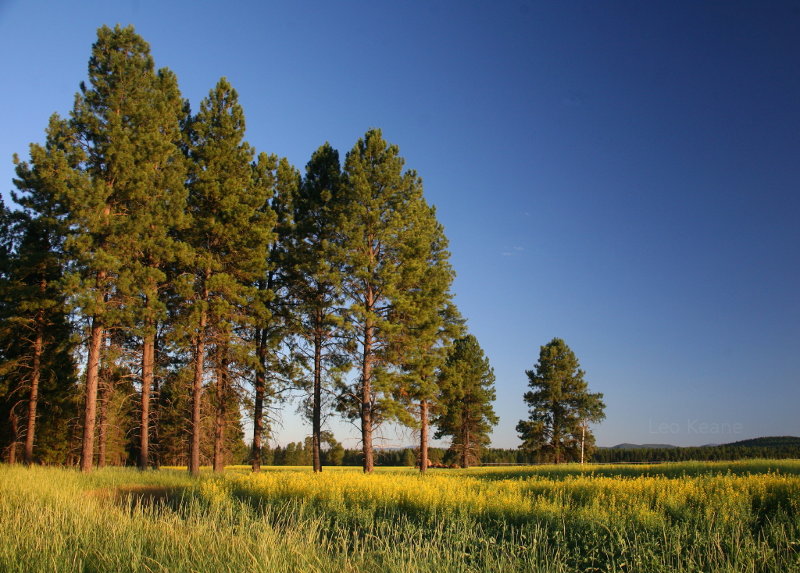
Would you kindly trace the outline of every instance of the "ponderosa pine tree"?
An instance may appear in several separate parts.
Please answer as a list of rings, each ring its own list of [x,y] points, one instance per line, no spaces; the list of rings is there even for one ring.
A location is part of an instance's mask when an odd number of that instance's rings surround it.
[[[178,148],[180,97],[174,75],[167,70],[155,71],[148,44],[130,28],[111,28],[101,27],[89,61],[89,83],[82,83],[68,122],[52,117],[45,146],[31,145],[31,169],[38,172],[42,185],[49,190],[63,210],[68,236],[64,244],[69,258],[71,301],[90,322],[87,365],[81,467],[84,472],[92,468],[100,359],[105,328],[125,325],[134,326],[142,341],[142,390],[148,394],[152,379],[152,340],[155,324],[163,310],[158,301],[158,288],[162,275],[160,267],[174,249],[168,231],[182,219],[184,191],[183,162]],[[147,460],[147,412],[142,412],[142,459]],[[143,396],[143,411],[150,397]]]
[[[446,436],[452,436],[451,450],[455,452],[461,466],[465,468],[479,461],[480,450],[490,442],[488,436],[492,427],[498,423],[498,418],[494,412],[492,404],[495,398],[494,373],[477,340],[473,335],[468,335],[455,341],[440,372],[439,379],[441,395],[439,399],[440,412],[433,423],[437,426],[436,439]]]
[[[463,334],[463,322],[452,300],[451,286],[454,274],[449,262],[449,254],[443,228],[436,219],[434,209],[430,206],[428,216],[423,212],[417,219],[415,229],[428,246],[427,255],[420,255],[424,269],[419,275],[419,281],[395,306],[394,313],[402,317],[404,328],[394,342],[404,373],[401,384],[398,389],[398,399],[405,402],[410,401],[419,407],[419,419],[412,422],[419,427],[420,434],[419,461],[420,472],[424,473],[428,465],[429,430],[431,413],[438,409],[439,387],[437,376],[446,359],[448,350],[453,341]]]
[[[192,223],[184,236],[192,251],[192,263],[186,273],[192,277],[192,293],[184,313],[188,335],[192,342],[194,359],[194,376],[192,388],[192,431],[189,470],[195,476],[199,471],[202,390],[206,360],[210,359],[215,370],[216,428],[217,443],[214,470],[221,471],[223,462],[221,452],[229,393],[231,361],[243,360],[247,352],[245,339],[237,334],[236,329],[268,320],[264,300],[270,293],[259,292],[255,284],[267,272],[266,247],[273,240],[274,214],[267,204],[271,189],[263,174],[271,170],[275,160],[265,154],[259,155],[257,163],[253,166],[254,151],[244,140],[245,119],[235,91],[223,77],[201,104],[198,114],[188,124],[189,157],[191,164],[188,202]]]
[[[529,407],[529,419],[520,421],[516,428],[523,442],[520,447],[524,450],[539,453],[546,459],[555,463],[579,459],[581,445],[585,442],[593,443],[593,437],[587,428],[588,422],[598,422],[605,418],[602,393],[590,393],[578,360],[574,353],[562,339],[555,338],[540,348],[539,359],[533,370],[526,371],[531,389],[523,395]]]
[[[399,415],[403,408],[395,398],[402,358],[391,344],[404,333],[404,309],[425,272],[432,237],[416,228],[431,213],[423,198],[421,181],[415,172],[403,169],[404,163],[397,146],[386,143],[378,129],[367,132],[347,155],[345,162],[345,217],[341,218],[340,228],[344,261],[343,290],[350,303],[346,316],[353,333],[353,358],[360,371],[354,384],[340,387],[339,409],[347,416],[360,421],[364,472],[372,472],[374,465],[372,441],[373,431],[385,420]]]
[[[11,303],[13,311],[3,318],[2,336],[8,343],[7,352],[14,348],[18,351],[15,360],[6,360],[2,370],[13,367],[17,374],[18,392],[27,387],[27,404],[24,458],[26,464],[31,464],[33,459],[41,381],[43,375],[54,374],[46,368],[52,365],[55,355],[60,352],[67,355],[56,359],[70,366],[70,331],[66,315],[65,301],[59,284],[62,277],[62,250],[65,231],[52,191],[43,182],[38,168],[17,161],[15,185],[21,193],[12,193],[13,200],[22,207],[23,211],[15,213],[14,222],[19,238],[19,243],[7,269],[8,279],[5,295]],[[74,379],[74,368],[67,368],[61,373],[63,381]]]
[[[299,173],[285,157],[280,159],[274,172],[268,169],[274,162],[274,157],[270,157],[269,161],[256,166],[256,179],[266,188],[274,181],[272,200],[264,209],[270,209],[275,215],[274,238],[268,247],[266,275],[261,277],[255,284],[262,302],[266,307],[266,313],[257,322],[253,333],[256,346],[256,356],[253,413],[253,432],[251,448],[251,467],[254,472],[260,471],[264,438],[269,433],[265,420],[265,408],[277,393],[276,381],[284,376],[291,368],[279,351],[290,330],[290,324],[293,313],[292,304],[287,295],[287,283],[289,242],[293,231],[293,205],[302,180]]]
[[[182,137],[180,127],[183,110],[183,103],[174,75],[166,69],[144,75],[138,81],[151,83],[136,93],[128,93],[127,100],[130,123],[118,137],[127,139],[126,145],[136,146],[131,151],[133,163],[126,174],[124,201],[127,215],[118,227],[120,233],[115,246],[124,263],[117,281],[117,293],[127,314],[126,318],[140,347],[141,394],[139,454],[139,469],[145,469],[151,465],[150,449],[151,397],[155,384],[156,340],[159,323],[167,317],[167,311],[163,293],[168,284],[167,267],[185,252],[184,246],[176,239],[176,232],[186,224],[186,166],[180,145]]]
[[[23,458],[26,464],[33,464],[37,425],[37,418],[41,418],[40,403],[43,397],[48,405],[57,407],[74,388],[76,373],[71,354],[71,334],[64,301],[59,285],[62,270],[58,256],[53,249],[55,240],[43,219],[32,219],[26,214],[18,213],[18,222],[21,234],[19,245],[11,259],[7,284],[4,294],[12,303],[0,327],[0,342],[3,346],[4,359],[0,369],[0,376],[14,380],[14,392],[25,405],[24,442]]]
[[[408,358],[404,365],[407,375],[404,387],[405,396],[417,402],[419,409],[419,467],[421,473],[425,473],[429,464],[429,441],[431,418],[438,413],[441,395],[438,376],[445,362],[448,351],[453,342],[463,331],[463,320],[450,300],[439,308],[438,317],[428,313],[429,321],[420,322],[418,327],[411,331],[417,336],[407,354]]]
[[[14,246],[14,229],[12,223],[12,213],[5,205],[1,194],[0,197],[0,324],[5,324],[8,317],[14,313],[15,306],[10,287],[10,278],[11,259]],[[15,463],[19,437],[19,431],[14,398],[12,394],[13,386],[8,376],[0,375],[0,441],[0,455],[9,463]],[[0,368],[5,369],[5,365],[10,358],[6,342],[0,339]]]
[[[340,342],[342,338],[340,308],[343,302],[342,287],[343,270],[340,244],[339,221],[343,214],[343,181],[338,152],[326,143],[315,151],[307,165],[305,177],[294,202],[294,225],[284,266],[287,274],[288,297],[292,302],[294,331],[311,351],[312,361],[311,413],[312,429],[312,465],[315,472],[322,471],[321,445],[322,441],[322,389],[325,372],[339,373],[345,365]]]
[[[14,196],[39,226],[48,229],[49,240],[56,242],[72,255],[69,263],[73,303],[90,316],[101,312],[97,305],[98,296],[89,286],[80,297],[81,276],[86,280],[85,285],[106,286],[105,272],[89,268],[93,260],[89,255],[91,249],[105,242],[105,235],[89,232],[103,215],[86,216],[82,220],[77,213],[70,213],[70,204],[75,197],[91,195],[98,196],[103,186],[94,187],[92,179],[86,171],[87,154],[80,145],[73,124],[53,114],[47,128],[45,145],[31,144],[29,162],[17,162],[17,177],[15,182],[22,194]],[[100,349],[90,344],[87,371],[87,387],[84,406],[84,436],[93,436],[96,389],[96,367]],[[93,439],[85,439],[83,443],[82,470],[91,470]],[[99,314],[92,322],[92,334],[97,335],[102,329]],[[108,267],[111,263],[101,255],[94,263]],[[84,215],[97,203],[85,204]],[[60,342],[67,342],[68,338],[59,332]],[[66,239],[62,234],[69,229]],[[52,283],[46,290],[52,292]],[[65,265],[62,260],[55,264]],[[95,392],[90,391],[95,383]]]

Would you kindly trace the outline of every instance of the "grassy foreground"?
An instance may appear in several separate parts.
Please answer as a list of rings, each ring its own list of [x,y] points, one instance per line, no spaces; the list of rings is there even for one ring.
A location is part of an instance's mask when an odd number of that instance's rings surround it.
[[[65,469],[0,466],[0,571],[404,571],[688,571],[800,571],[800,461],[750,461],[726,463],[681,463],[646,466],[549,466],[519,469],[438,470],[422,478],[410,469],[387,469],[366,477],[355,468],[329,469],[315,476],[306,468],[274,468],[255,475],[235,467],[221,477],[207,473],[195,481],[180,469],[144,473],[129,469],[104,469],[88,475]]]

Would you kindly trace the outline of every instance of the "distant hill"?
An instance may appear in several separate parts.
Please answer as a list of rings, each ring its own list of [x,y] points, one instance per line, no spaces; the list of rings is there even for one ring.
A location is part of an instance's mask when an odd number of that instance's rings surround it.
[[[612,446],[604,449],[629,450],[642,449],[659,449],[682,448],[703,448],[726,447],[757,447],[761,448],[778,447],[800,447],[800,437],[788,436],[781,436],[777,437],[761,437],[734,442],[721,444],[710,443],[699,446],[677,446],[669,444],[645,444],[623,443]]]
[[[675,461],[731,460],[760,458],[769,459],[800,459],[800,437],[787,436],[762,437],[723,444],[708,444],[701,446],[678,447],[665,444],[638,444],[624,443],[608,448],[597,448],[592,457],[593,461],[604,463],[617,463]]]
[[[666,444],[642,444],[622,443],[611,447],[610,449],[661,449],[676,448],[677,446]]]
[[[780,436],[778,437],[762,437],[734,442],[723,445],[725,446],[752,447],[800,447],[800,437],[788,436]]]

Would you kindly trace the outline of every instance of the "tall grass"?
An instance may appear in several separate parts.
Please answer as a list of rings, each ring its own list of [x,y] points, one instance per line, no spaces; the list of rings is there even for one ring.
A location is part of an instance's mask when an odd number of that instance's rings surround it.
[[[181,470],[147,472],[125,469],[104,469],[85,476],[71,470],[0,466],[0,571],[646,571],[800,571],[800,462],[757,462],[725,464],[661,464],[657,466],[546,466],[538,468],[443,470],[421,477],[411,470],[384,470],[368,476],[350,468],[314,475],[307,469],[273,469],[254,475],[236,467],[220,477],[207,473],[194,480]]]

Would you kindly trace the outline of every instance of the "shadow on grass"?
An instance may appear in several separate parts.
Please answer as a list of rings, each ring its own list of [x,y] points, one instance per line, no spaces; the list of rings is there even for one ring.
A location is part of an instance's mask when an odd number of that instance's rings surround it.
[[[144,509],[155,509],[168,508],[172,510],[180,509],[185,500],[188,488],[180,486],[171,486],[167,487],[156,485],[129,484],[116,487],[95,489],[87,492],[88,496],[117,506],[132,511]]]

